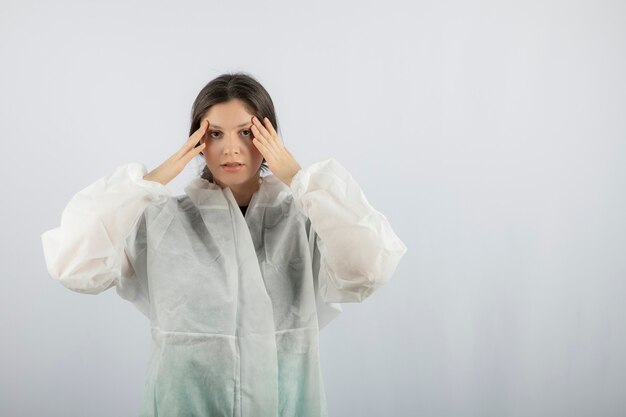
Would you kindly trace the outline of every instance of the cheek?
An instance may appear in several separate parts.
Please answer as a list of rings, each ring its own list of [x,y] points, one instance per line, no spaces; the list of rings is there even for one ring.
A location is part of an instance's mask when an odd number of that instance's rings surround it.
[[[220,157],[220,150],[218,146],[210,145],[210,142],[208,142],[203,151],[205,160],[209,166],[214,165],[218,165],[221,158]]]
[[[254,160],[260,164],[262,161],[264,157],[263,156],[256,146],[253,143],[252,145],[251,152],[251,156],[253,160]]]
[[[260,155],[260,152],[254,143],[252,139],[249,139],[249,143],[248,148],[252,157],[257,157],[255,156]]]

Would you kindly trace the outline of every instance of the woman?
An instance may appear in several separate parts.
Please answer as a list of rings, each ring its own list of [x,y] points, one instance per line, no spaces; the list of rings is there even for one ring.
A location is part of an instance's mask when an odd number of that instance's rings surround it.
[[[64,210],[60,226],[41,235],[49,273],[72,291],[95,294],[114,286],[120,296],[132,302],[150,321],[154,345],[146,380],[142,416],[325,416],[327,412],[319,359],[319,330],[341,312],[338,302],[361,302],[391,276],[406,249],[383,215],[370,206],[356,182],[339,162],[328,158],[303,169],[283,145],[274,127],[277,123],[272,101],[266,90],[251,76],[238,73],[218,76],[203,88],[193,104],[190,137],[181,149],[151,172],[138,162],[125,165],[76,194]],[[166,186],[196,156],[205,158],[205,171],[185,188],[185,195],[171,196]],[[260,177],[262,168],[269,168],[272,174]]]

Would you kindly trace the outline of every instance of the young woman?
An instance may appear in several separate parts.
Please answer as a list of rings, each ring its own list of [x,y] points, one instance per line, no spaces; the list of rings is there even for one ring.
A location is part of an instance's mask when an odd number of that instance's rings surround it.
[[[319,330],[342,311],[338,303],[361,302],[390,277],[407,248],[393,231],[385,216],[374,209],[347,170],[332,158],[302,168],[280,140],[273,103],[268,93],[253,77],[243,73],[221,75],[207,84],[200,92],[193,105],[190,136],[182,148],[151,172],[139,163],[126,164],[76,194],[63,212],[60,227],[43,233],[42,242],[49,273],[69,289],[95,295],[115,285],[118,294],[135,305],[149,319],[154,345],[146,380],[142,416],[325,416],[327,412],[319,359]],[[204,171],[185,188],[185,195],[171,196],[166,186],[196,156],[205,160]],[[261,170],[269,168],[272,174],[260,176]]]

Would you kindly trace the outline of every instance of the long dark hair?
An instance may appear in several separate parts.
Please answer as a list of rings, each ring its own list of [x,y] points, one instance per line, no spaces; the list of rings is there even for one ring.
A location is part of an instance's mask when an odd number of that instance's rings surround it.
[[[224,73],[210,81],[199,93],[192,106],[189,137],[200,127],[201,118],[213,105],[229,101],[233,99],[240,99],[244,104],[247,111],[261,120],[266,116],[278,133],[279,129],[273,102],[268,92],[254,77],[244,72]],[[200,177],[213,182],[213,175],[206,164]],[[270,170],[264,158],[263,159],[259,172]],[[200,157],[204,157],[201,152]]]

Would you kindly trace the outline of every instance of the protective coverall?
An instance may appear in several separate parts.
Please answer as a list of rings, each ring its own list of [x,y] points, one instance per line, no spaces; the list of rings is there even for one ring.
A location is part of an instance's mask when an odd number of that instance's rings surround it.
[[[342,311],[338,303],[362,301],[391,277],[407,248],[392,229],[386,217],[373,208],[347,170],[334,159],[326,159],[299,170],[288,187],[272,174],[264,177],[243,215],[229,187],[223,188],[199,177],[189,182],[184,195],[174,196],[160,183],[144,180],[146,166],[138,163],[123,165],[76,194],[63,211],[60,226],[41,235],[48,272],[66,287],[80,293],[96,294],[115,286],[118,294],[135,305],[150,321],[153,346],[146,381],[141,416],[290,416],[327,416],[327,410],[319,359],[319,330]]]

